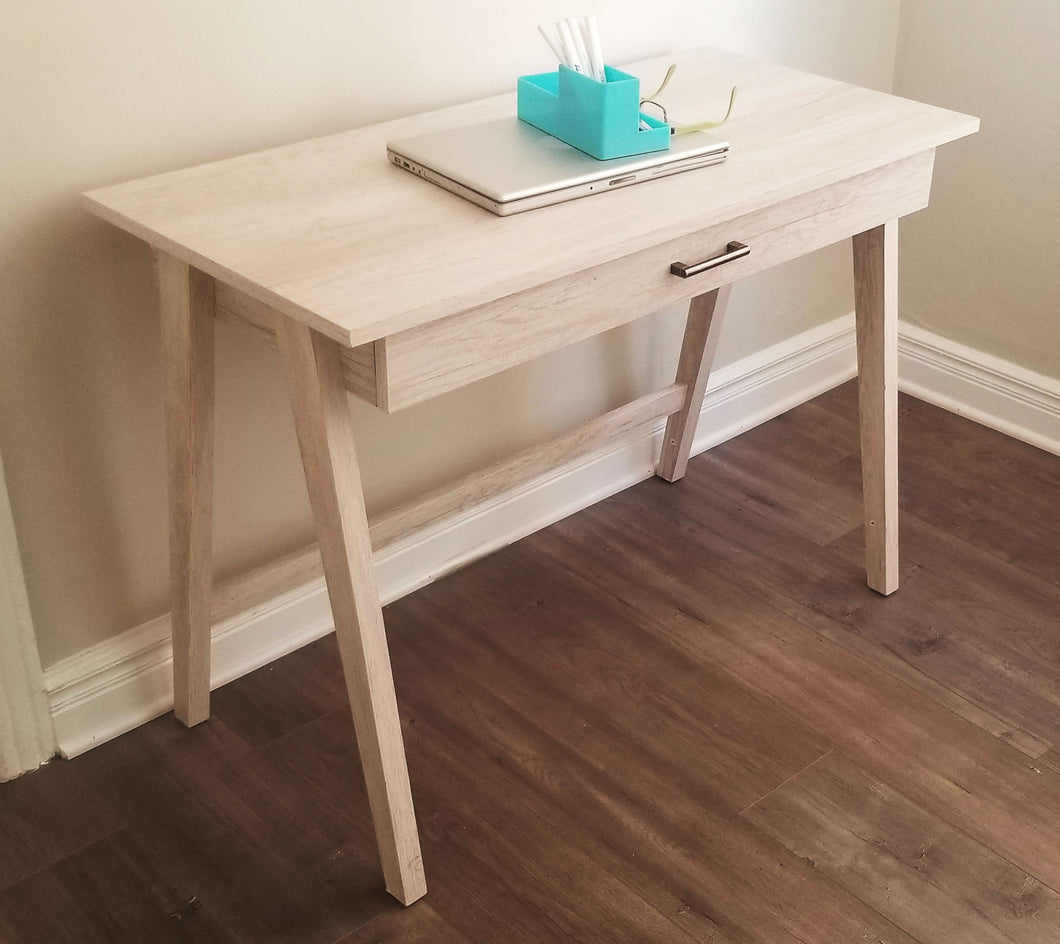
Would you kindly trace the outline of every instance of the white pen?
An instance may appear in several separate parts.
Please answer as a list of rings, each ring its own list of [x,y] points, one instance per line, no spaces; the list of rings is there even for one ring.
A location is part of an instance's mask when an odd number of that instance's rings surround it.
[[[561,64],[569,65],[560,47],[546,32],[543,26],[538,25],[538,30]]]
[[[588,75],[601,82],[602,78],[597,72],[593,64],[593,59],[588,30],[586,23],[583,19],[580,23],[576,22],[572,25],[572,29],[581,41],[581,47],[585,52],[585,61]]]
[[[596,77],[593,72],[592,66],[583,38],[580,26],[574,18],[567,18],[566,22],[574,44],[575,51],[584,73],[594,78]]]
[[[578,56],[572,35],[569,27],[565,20],[561,20],[556,24],[559,34],[560,42],[569,67],[580,73],[584,73],[585,69]]]
[[[597,21],[594,16],[587,16],[584,21],[584,25],[589,59],[590,71],[601,81],[606,81],[606,74]]]

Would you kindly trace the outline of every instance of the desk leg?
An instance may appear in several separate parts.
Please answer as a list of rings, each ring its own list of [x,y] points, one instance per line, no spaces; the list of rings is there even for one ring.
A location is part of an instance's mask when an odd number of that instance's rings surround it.
[[[189,727],[209,718],[212,557],[212,515],[214,344],[214,279],[169,255],[158,251],[155,258],[159,292],[164,357],[170,532],[171,617],[173,644],[174,710],[176,717]]]
[[[898,315],[897,300],[897,221],[892,221],[853,237],[857,346],[867,581],[871,588],[886,596],[898,587],[898,463],[897,348]]]
[[[277,330],[335,626],[387,890],[406,906],[425,894],[426,887],[383,620],[377,591],[371,545],[338,344],[289,318],[281,318]]]
[[[693,298],[690,304],[683,341],[678,363],[676,382],[685,384],[687,389],[685,403],[681,410],[669,417],[664,436],[662,449],[656,474],[672,483],[684,476],[703,401],[707,381],[716,350],[721,327],[730,292],[731,286],[726,285],[720,288]]]

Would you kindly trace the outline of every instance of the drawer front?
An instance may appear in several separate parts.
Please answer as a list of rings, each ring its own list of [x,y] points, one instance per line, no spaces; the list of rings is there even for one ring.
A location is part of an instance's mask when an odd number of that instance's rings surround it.
[[[899,162],[629,256],[427,325],[396,334],[375,345],[376,404],[391,413],[656,311],[927,206],[930,188],[933,150]],[[684,279],[671,273],[671,263],[693,264],[725,253],[732,241],[751,247],[748,254]]]

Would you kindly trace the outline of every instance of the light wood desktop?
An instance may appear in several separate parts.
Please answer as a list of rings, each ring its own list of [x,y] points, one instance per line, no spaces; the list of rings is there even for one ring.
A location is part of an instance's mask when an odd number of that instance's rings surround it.
[[[630,70],[650,86],[672,60],[679,65],[664,101],[683,122],[701,120],[738,85],[738,109],[725,131],[732,153],[722,165],[502,219],[387,163],[384,144],[390,139],[515,113],[513,94],[89,192],[88,209],[150,243],[156,256],[164,346],[169,470],[175,713],[187,725],[202,722],[209,714],[211,624],[219,616],[283,579],[324,568],[387,888],[406,905],[426,891],[372,553],[436,517],[467,508],[559,463],[668,416],[658,474],[673,482],[684,474],[730,284],[743,277],[844,238],[853,241],[868,586],[886,595],[897,588],[897,219],[928,205],[935,147],[978,130],[975,118],[725,53],[703,51],[640,63]],[[684,300],[691,302],[674,383],[567,434],[368,523],[346,392],[393,412]],[[280,347],[318,535],[317,545],[223,587],[212,584],[213,318],[239,324]],[[686,279],[671,273],[672,262],[691,264],[722,255],[734,240],[751,252]]]

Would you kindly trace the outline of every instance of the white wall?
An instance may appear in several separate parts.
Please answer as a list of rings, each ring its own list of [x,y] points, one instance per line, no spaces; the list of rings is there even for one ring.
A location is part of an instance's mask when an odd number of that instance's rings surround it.
[[[938,151],[931,209],[903,222],[901,249],[901,318],[976,349],[1051,378],[1060,379],[1060,267],[1056,226],[1060,216],[1060,53],[1060,5],[1054,0],[1021,0],[1017,3],[988,0],[904,0],[894,88],[897,93],[981,117],[981,132]]]
[[[248,0],[95,0],[5,2],[0,44],[0,195],[0,435],[33,613],[45,666],[168,609],[159,341],[147,254],[136,242],[79,209],[79,190],[359,125],[510,89],[517,75],[552,65],[534,24],[586,11],[554,0],[529,5],[511,0],[469,0],[457,6],[432,2]],[[369,505],[375,510],[517,446],[611,406],[672,374],[681,314],[669,312],[391,418],[356,405]],[[714,44],[884,89],[891,87],[899,0],[747,0],[738,4],[716,0],[599,0],[591,6],[603,24],[610,60],[621,62],[677,48]],[[262,561],[311,539],[310,518],[281,381],[273,354],[221,330],[218,351],[217,558],[222,575]],[[851,310],[848,250],[838,246],[742,284],[735,293],[718,361],[720,365]]]

